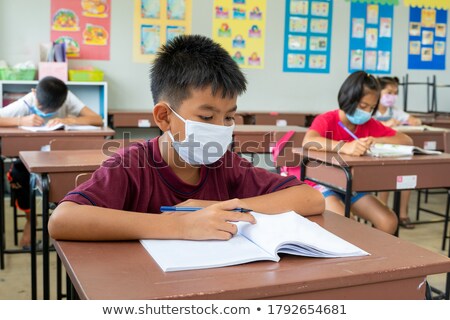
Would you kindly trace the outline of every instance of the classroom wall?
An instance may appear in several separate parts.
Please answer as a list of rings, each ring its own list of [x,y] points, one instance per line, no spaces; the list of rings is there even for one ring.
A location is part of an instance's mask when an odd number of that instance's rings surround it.
[[[331,60],[330,74],[283,73],[282,68],[284,41],[284,24],[285,0],[267,0],[268,7],[265,68],[260,70],[243,69],[249,81],[248,91],[238,101],[239,110],[270,110],[300,112],[319,112],[329,110],[336,107],[336,98],[340,85],[348,74],[349,19],[350,11],[350,4],[343,0],[334,0]],[[151,109],[153,104],[149,87],[148,71],[150,65],[132,63],[133,0],[112,0],[111,49],[111,61],[70,60],[69,67],[94,66],[105,71],[105,79],[109,85],[109,109]],[[50,0],[0,0],[0,58],[11,64],[27,60],[38,61],[38,44],[50,40]],[[450,73],[446,71],[424,70],[407,70],[407,46],[409,9],[402,4],[395,7],[394,14],[393,53],[393,75],[402,76],[408,73],[411,81],[426,81],[427,76],[437,75],[437,83],[450,84]],[[193,11],[192,32],[211,36],[213,0],[193,0]],[[411,87],[410,105],[413,110],[425,111],[426,95],[425,86]],[[438,90],[438,110],[450,112],[450,88]],[[446,63],[449,68],[449,54]],[[449,47],[447,40],[447,52]]]

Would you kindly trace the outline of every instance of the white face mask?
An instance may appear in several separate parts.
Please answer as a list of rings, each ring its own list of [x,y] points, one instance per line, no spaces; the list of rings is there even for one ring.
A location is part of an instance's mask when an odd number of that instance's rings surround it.
[[[224,155],[232,141],[232,136],[235,125],[227,126],[216,125],[189,120],[184,119],[172,109],[169,107],[176,116],[185,123],[185,139],[182,141],[176,141],[170,131],[167,132],[172,142],[173,147],[180,157],[187,163],[193,165],[206,165],[211,164],[219,160]]]

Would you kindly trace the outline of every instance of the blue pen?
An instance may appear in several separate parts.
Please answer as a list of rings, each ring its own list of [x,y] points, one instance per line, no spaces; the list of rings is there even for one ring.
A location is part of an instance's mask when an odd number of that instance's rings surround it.
[[[161,212],[172,212],[183,211],[183,212],[190,211],[188,212],[197,211],[205,208],[201,207],[186,207],[166,206],[161,206],[160,209]],[[253,211],[251,209],[241,208],[236,208],[234,209],[229,211],[241,212],[245,212],[244,213]]]
[[[359,138],[349,129],[340,121],[337,123],[350,135],[353,139],[358,140]]]

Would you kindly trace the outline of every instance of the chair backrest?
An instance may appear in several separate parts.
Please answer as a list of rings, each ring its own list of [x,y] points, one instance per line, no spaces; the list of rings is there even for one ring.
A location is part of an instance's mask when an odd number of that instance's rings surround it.
[[[93,173],[80,173],[82,174],[78,174],[75,179],[75,187],[79,186],[81,184],[90,179]]]

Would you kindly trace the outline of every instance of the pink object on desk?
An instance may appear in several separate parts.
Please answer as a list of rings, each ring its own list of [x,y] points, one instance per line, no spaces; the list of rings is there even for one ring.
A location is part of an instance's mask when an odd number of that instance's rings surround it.
[[[273,112],[275,111],[268,113],[272,116],[278,116],[279,114],[279,112]]]

